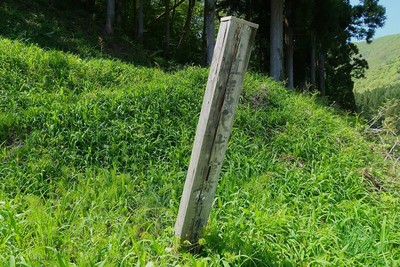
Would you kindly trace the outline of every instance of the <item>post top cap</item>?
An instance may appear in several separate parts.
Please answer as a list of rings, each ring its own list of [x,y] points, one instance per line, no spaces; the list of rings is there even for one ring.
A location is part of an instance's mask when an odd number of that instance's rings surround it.
[[[256,29],[258,29],[259,25],[242,19],[232,16],[229,16],[221,18],[221,22],[227,21],[231,20],[241,24],[244,24],[248,26],[252,27]]]

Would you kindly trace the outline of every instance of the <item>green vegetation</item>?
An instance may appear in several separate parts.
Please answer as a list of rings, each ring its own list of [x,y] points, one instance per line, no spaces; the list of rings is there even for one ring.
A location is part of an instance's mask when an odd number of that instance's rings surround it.
[[[368,136],[372,138],[375,142],[381,142],[386,148],[390,155],[398,159],[400,156],[399,138],[400,128],[400,34],[383,37],[376,39],[371,44],[361,43],[356,43],[361,53],[368,60],[369,68],[366,72],[366,77],[356,80],[354,85],[355,97],[358,108],[362,116],[369,120],[369,124],[371,128],[378,128],[380,129],[367,130]]]
[[[19,40],[28,44],[34,43],[46,49],[54,49],[79,55],[82,58],[115,58],[138,65],[150,66],[150,60],[146,52],[141,46],[136,43],[131,41],[127,35],[121,32],[112,37],[107,36],[103,34],[103,17],[99,16],[84,9],[82,4],[76,3],[72,5],[73,1],[60,1],[56,0],[52,1],[40,0],[33,1],[15,0],[5,0],[0,2],[0,27],[1,25],[0,34],[4,37]]]
[[[400,34],[396,34],[375,39],[372,43],[368,44],[364,42],[356,43],[360,53],[368,62],[369,68],[366,72],[366,79],[360,79],[355,82],[355,92],[362,92],[367,90],[371,90],[396,82],[400,81],[399,71],[400,69]]]
[[[315,96],[291,92],[262,75],[251,73],[247,75],[211,216],[198,254],[176,249],[173,231],[208,73],[207,69],[195,67],[176,67],[171,60],[181,61],[190,58],[200,60],[201,4],[194,9],[195,23],[181,47],[182,55],[174,54],[186,15],[186,3],[177,8],[171,33],[170,60],[162,59],[163,20],[156,21],[145,36],[145,42],[153,52],[147,52],[130,38],[124,25],[133,25],[134,18],[128,14],[133,1],[127,1],[121,24],[116,23],[114,37],[103,35],[105,4],[99,1],[36,1],[8,0],[0,2],[0,144],[0,266],[309,266],[400,266],[400,202],[399,161],[392,155],[398,147],[385,147],[364,137],[365,124],[360,120],[326,105]],[[153,17],[163,12],[164,2],[152,2],[144,11]],[[152,63],[182,70],[167,73],[157,68],[148,68]],[[396,114],[398,110],[395,102],[387,104],[382,113]],[[94,3],[94,17],[85,10],[82,2]],[[385,120],[386,129],[391,129],[393,120]]]
[[[251,68],[273,76],[278,82],[286,80],[288,87],[304,91],[309,89],[318,90],[332,102],[347,110],[356,111],[352,77],[362,74],[366,64],[365,60],[360,59],[355,45],[349,42],[350,38],[355,37],[359,40],[372,40],[376,29],[383,26],[385,19],[385,8],[376,1],[362,1],[353,6],[349,1],[337,0],[326,1],[320,0],[273,0],[269,1],[229,0],[164,0],[160,1],[140,0],[1,0],[0,4],[0,34],[4,37],[21,40],[29,44],[34,43],[45,49],[55,49],[73,53],[85,58],[102,57],[117,58],[125,62],[139,64],[143,66],[160,66],[166,69],[175,69],[177,64],[187,64],[206,65],[210,62],[215,40],[215,33],[221,17],[233,15],[256,23],[260,26],[256,35]],[[276,20],[271,18],[271,14],[280,14]],[[274,66],[283,71],[272,71]],[[270,44],[277,44],[272,50]],[[283,34],[287,45],[283,44]]]
[[[138,67],[116,60],[83,58],[53,50],[46,51],[36,46],[0,37],[0,261],[2,266],[207,266],[306,266],[398,266],[400,257],[400,205],[398,164],[384,159],[383,149],[378,145],[367,141],[357,130],[366,127],[354,118],[326,106],[315,97],[292,92],[260,75],[248,74],[222,172],[213,211],[203,239],[201,252],[195,255],[174,249],[173,230],[207,76],[207,70],[193,67],[168,74],[158,69]]]
[[[364,58],[368,61],[369,67],[365,74],[365,78],[355,80],[354,89],[357,105],[367,118],[371,118],[376,115],[385,102],[391,99],[400,99],[400,34],[377,38],[371,44],[361,43],[356,44]],[[398,116],[400,114],[393,114]]]

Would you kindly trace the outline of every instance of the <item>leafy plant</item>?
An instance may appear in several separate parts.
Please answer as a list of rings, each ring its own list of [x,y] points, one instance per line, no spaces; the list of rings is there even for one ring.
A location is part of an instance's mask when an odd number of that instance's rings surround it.
[[[82,58],[57,51],[45,51],[37,46],[0,38],[0,256],[0,262],[6,266],[291,266],[303,265],[372,266],[396,265],[400,256],[399,195],[394,183],[399,177],[392,167],[394,163],[382,156],[379,145],[367,141],[358,130],[366,126],[361,122],[319,102],[318,97],[290,92],[262,75],[250,73],[246,78],[211,217],[202,241],[202,251],[196,255],[174,250],[173,231],[207,77],[208,70],[194,67],[167,73],[158,69],[138,67],[116,60]]]

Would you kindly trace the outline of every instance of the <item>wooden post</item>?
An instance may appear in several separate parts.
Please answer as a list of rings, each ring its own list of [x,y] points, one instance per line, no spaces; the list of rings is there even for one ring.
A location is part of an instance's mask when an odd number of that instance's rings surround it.
[[[221,22],[210,70],[209,76],[198,124],[188,171],[180,204],[179,211],[175,227],[175,235],[182,241],[189,241],[192,245],[197,243],[203,228],[207,223],[214,197],[227,145],[231,132],[235,111],[237,106],[249,60],[252,46],[258,25],[250,22],[233,17],[223,17]]]

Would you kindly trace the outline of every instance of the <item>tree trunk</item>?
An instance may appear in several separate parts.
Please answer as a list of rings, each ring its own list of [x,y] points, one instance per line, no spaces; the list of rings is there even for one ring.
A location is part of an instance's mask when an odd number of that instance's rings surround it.
[[[283,67],[283,0],[271,0],[271,20],[270,43],[270,74],[273,79],[277,81],[282,81]]]
[[[189,0],[189,4],[188,8],[187,15],[185,23],[182,34],[179,41],[178,45],[178,49],[180,47],[182,43],[185,36],[189,30],[190,29],[190,25],[192,18],[192,16],[194,8],[196,1],[194,0]]]
[[[177,0],[174,0],[174,4],[172,8],[171,21],[171,25],[173,25],[175,20],[176,14],[176,9],[175,7],[177,3]]]
[[[117,27],[122,28],[123,24],[123,18],[124,20],[123,14],[124,16],[123,12],[125,5],[125,0],[115,0],[116,4],[116,17]]]
[[[203,21],[202,38],[202,46],[201,44],[202,52],[202,62],[204,66],[208,65],[207,62],[207,48],[206,31],[206,25],[205,21],[206,19],[206,15],[205,6],[204,8],[203,17]]]
[[[164,56],[164,57],[168,58],[169,54],[170,35],[170,0],[165,0],[165,37]]]
[[[132,18],[133,26],[133,35],[136,40],[140,39],[138,37],[137,16],[137,1],[135,0],[131,0],[133,1],[132,4],[132,12],[133,20]]]
[[[205,4],[204,17],[205,28],[206,52],[207,57],[206,58],[207,65],[210,65],[212,60],[214,50],[215,42],[215,24],[214,20],[215,18],[215,14],[216,0],[205,0]]]
[[[325,56],[321,51],[319,54],[319,65],[318,63],[319,71],[319,89],[322,96],[324,96],[326,95],[325,80]]]
[[[95,0],[85,0],[84,3],[87,10],[93,12],[95,8]]]
[[[115,0],[107,0],[107,13],[106,22],[105,31],[108,35],[112,35],[113,33],[113,22],[115,14]]]
[[[246,0],[245,5],[245,18],[246,20],[250,20],[251,18],[253,8],[253,4],[252,1],[254,0]]]
[[[143,43],[144,27],[144,0],[139,0],[139,13],[138,30],[138,39],[140,43]]]
[[[293,58],[294,54],[293,31],[293,1],[289,0],[286,7],[285,26],[285,67],[287,82],[287,87],[293,89],[294,87],[294,72],[293,74],[294,67],[294,63]]]
[[[316,41],[315,36],[313,33],[311,36],[311,48],[310,67],[310,78],[311,88],[313,91],[316,87]]]

